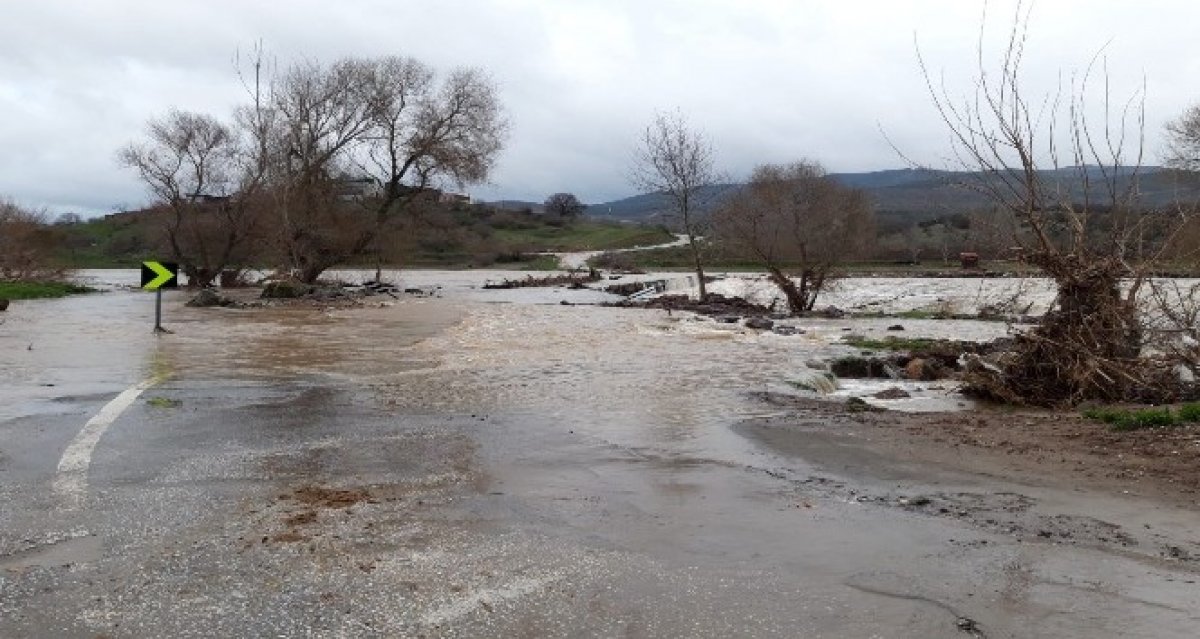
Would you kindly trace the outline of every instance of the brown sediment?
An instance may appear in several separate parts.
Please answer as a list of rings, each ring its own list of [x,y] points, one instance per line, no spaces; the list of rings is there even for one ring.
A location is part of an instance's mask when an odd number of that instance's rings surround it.
[[[848,410],[844,404],[824,400],[767,395],[761,396],[771,404],[796,407],[798,421],[811,416],[830,426],[854,425],[868,430],[856,429],[873,446],[903,458],[980,470],[986,468],[1002,475],[1021,477],[1034,473],[1121,492],[1135,489],[1141,494],[1150,493],[1194,502],[1200,491],[1200,425],[1190,424],[1171,427],[1119,432],[1075,412],[1027,409],[989,409],[944,413],[864,412]]]
[[[287,498],[315,508],[341,509],[348,508],[360,502],[367,501],[371,497],[365,489],[334,489],[312,485],[308,485],[300,488],[287,495]]]

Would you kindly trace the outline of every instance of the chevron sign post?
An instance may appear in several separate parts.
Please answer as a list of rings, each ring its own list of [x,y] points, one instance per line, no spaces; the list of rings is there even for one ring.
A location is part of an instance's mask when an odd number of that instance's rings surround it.
[[[162,288],[178,288],[178,265],[170,262],[147,261],[142,263],[141,270],[141,287],[146,290],[154,291],[156,295],[155,318],[154,333],[170,333],[161,324]]]

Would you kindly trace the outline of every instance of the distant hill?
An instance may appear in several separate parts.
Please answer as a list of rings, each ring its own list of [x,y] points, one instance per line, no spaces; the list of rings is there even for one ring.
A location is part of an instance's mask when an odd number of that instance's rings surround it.
[[[985,195],[966,186],[979,183],[979,173],[910,169],[897,169],[862,173],[834,173],[829,176],[847,185],[865,190],[872,196],[878,211],[890,214],[911,214],[917,217],[937,216],[990,208],[993,204]],[[1160,167],[1141,167],[1140,184],[1143,204],[1154,207],[1165,206],[1177,201],[1200,201],[1200,180],[1193,176],[1183,176]],[[641,194],[625,198],[589,206],[585,213],[591,217],[652,222],[657,221],[672,208],[669,199],[664,194]],[[1044,171],[1041,176],[1048,182],[1059,181],[1064,190],[1081,200],[1085,191],[1083,175],[1087,176],[1089,197],[1101,202],[1104,197],[1104,179],[1099,167],[1087,167],[1085,174],[1075,168]],[[710,211],[742,187],[740,183],[714,185],[703,192],[699,202],[701,211]],[[1122,167],[1118,172],[1127,180],[1132,174],[1132,168]],[[523,202],[522,206],[537,206]]]
[[[517,200],[501,200],[490,202],[480,202],[498,209],[516,211],[522,211],[527,209],[532,212],[540,214],[543,210],[543,203]]]
[[[637,195],[601,204],[589,205],[585,212],[588,217],[653,222],[661,221],[664,214],[669,214],[673,206],[669,197],[662,193]],[[744,185],[731,183],[714,185],[701,190],[696,199],[698,210],[704,212],[715,208]]]

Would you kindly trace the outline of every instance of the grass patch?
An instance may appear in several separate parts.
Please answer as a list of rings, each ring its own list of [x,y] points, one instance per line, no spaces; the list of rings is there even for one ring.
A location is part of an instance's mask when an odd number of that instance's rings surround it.
[[[843,342],[851,346],[866,350],[920,351],[918,350],[926,350],[943,341],[929,338],[903,338],[892,336],[882,339],[875,339],[857,335],[843,336]]]
[[[1108,407],[1091,408],[1082,411],[1083,417],[1108,424],[1114,431],[1130,431],[1178,426],[1183,424],[1200,422],[1200,403],[1181,404],[1175,412],[1170,407],[1137,409],[1124,409]]]
[[[924,319],[945,319],[950,317],[950,314],[938,311],[924,309],[913,309],[900,312],[894,316],[898,318],[919,320]]]
[[[63,282],[0,282],[0,298],[12,300],[43,299],[60,298],[68,295],[95,292],[95,289],[75,284]]]
[[[165,409],[178,407],[183,403],[179,400],[162,397],[151,397],[146,400],[146,404],[152,407]]]
[[[823,372],[818,375],[808,379],[794,380],[785,380],[786,384],[800,390],[821,393],[831,392],[837,388],[837,383],[836,378],[830,372]]]
[[[530,271],[552,271],[561,269],[560,265],[559,258],[553,255],[538,255],[527,261],[521,262],[521,270]]]

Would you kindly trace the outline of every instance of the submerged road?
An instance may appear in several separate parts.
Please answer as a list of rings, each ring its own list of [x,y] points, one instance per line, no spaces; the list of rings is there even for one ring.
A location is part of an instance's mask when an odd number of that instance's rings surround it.
[[[1200,622],[1199,512],[1193,507],[1095,491],[1036,476],[1014,479],[954,464],[922,465],[875,448],[863,436],[757,401],[748,394],[811,355],[785,342],[731,335],[634,310],[408,299],[386,309],[198,310],[167,304],[174,335],[155,338],[137,320],[144,296],[118,293],[16,306],[0,329],[0,368],[5,376],[0,417],[0,637],[581,637],[1196,637]]]

